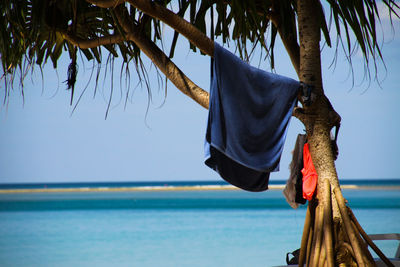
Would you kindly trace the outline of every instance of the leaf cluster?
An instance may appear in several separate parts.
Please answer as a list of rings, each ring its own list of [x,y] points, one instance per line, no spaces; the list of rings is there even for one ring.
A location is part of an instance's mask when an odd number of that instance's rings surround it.
[[[93,40],[122,33],[121,27],[118,23],[113,8],[101,8],[83,0],[1,0],[0,5],[0,52],[3,75],[6,85],[12,84],[16,72],[20,72],[21,82],[35,64],[41,68],[50,59],[55,69],[62,53],[67,52],[72,61],[76,56],[76,51],[86,59],[101,63],[103,59],[102,53],[106,51],[108,58],[122,57],[124,63],[134,62],[137,73],[146,76],[141,59],[141,51],[134,43],[128,41],[85,49],[77,48],[65,38],[66,33],[80,40]],[[298,46],[297,27],[297,10],[296,1],[260,0],[243,1],[239,0],[155,0],[155,2],[167,8],[173,8],[175,13],[182,18],[187,18],[196,27],[206,34],[221,38],[224,43],[234,42],[241,57],[248,60],[254,50],[258,48],[266,54],[274,69],[274,47],[277,34],[283,39],[292,39]],[[336,38],[336,51],[340,44],[345,52],[350,63],[352,54],[359,48],[364,56],[366,65],[372,62],[376,65],[376,61],[383,59],[378,38],[377,23],[379,26],[380,16],[377,1],[367,0],[326,0],[330,11],[327,17],[321,4],[316,1],[319,6],[318,14],[321,31],[328,46],[332,46],[332,34]],[[136,9],[133,5],[126,3],[122,5],[127,11],[130,22],[140,27],[142,32],[154,42],[163,45],[162,24],[157,20]],[[399,5],[393,0],[383,0],[382,3],[389,12],[390,18],[399,16]],[[170,59],[174,56],[176,44],[179,35],[176,31],[169,52]],[[196,51],[196,47],[191,44],[191,49]]]
[[[101,8],[82,0],[5,0],[0,2],[0,53],[3,72],[2,78],[5,82],[5,101],[9,93],[9,87],[13,86],[15,77],[19,77],[21,87],[25,77],[36,64],[41,69],[50,59],[55,70],[62,53],[67,52],[72,62],[76,59],[76,47],[65,39],[65,33],[81,40],[94,40],[100,37],[106,37],[121,32],[112,9]],[[121,56],[126,64],[133,62],[140,78],[147,75],[140,57],[140,51],[134,43],[129,42],[114,44],[107,44],[102,46],[85,49],[78,49],[80,55],[88,61],[94,61],[100,64],[104,59],[103,54],[106,50],[107,65],[113,58]],[[152,18],[130,6],[129,13],[132,21],[139,26],[148,37],[157,40],[161,40],[161,29],[160,22]]]

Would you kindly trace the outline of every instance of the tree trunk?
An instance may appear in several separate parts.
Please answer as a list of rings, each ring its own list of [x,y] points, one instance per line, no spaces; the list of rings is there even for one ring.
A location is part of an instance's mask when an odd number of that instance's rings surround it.
[[[311,105],[302,109],[302,121],[305,125],[312,159],[318,175],[317,193],[315,197],[309,204],[303,234],[300,256],[300,267],[306,262],[308,266],[332,266],[338,266],[342,264],[346,266],[373,266],[374,264],[369,252],[349,217],[345,202],[342,196],[334,161],[330,131],[334,123],[335,112],[324,94],[321,74],[320,39],[320,31],[316,9],[320,4],[318,0],[297,0],[300,47],[300,67],[299,78],[302,82],[314,86],[315,99]]]

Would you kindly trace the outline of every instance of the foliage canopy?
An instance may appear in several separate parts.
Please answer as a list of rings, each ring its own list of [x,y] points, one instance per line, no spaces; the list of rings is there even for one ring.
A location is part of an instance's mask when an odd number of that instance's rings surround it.
[[[108,59],[121,56],[126,64],[133,62],[139,76],[146,76],[141,60],[142,52],[135,43],[124,38],[114,42],[100,42],[99,39],[113,38],[120,34],[124,35],[122,28],[116,17],[116,4],[110,8],[103,8],[97,3],[111,1],[58,0],[2,0],[0,4],[0,51],[6,99],[17,75],[20,79],[21,84],[28,73],[35,65],[42,68],[50,59],[55,69],[62,52],[68,52],[71,62],[68,72],[68,86],[72,89],[75,82],[77,54],[81,53],[86,60],[101,63],[105,52]],[[203,33],[207,33],[208,14],[215,12],[215,16],[211,19],[214,23],[209,31],[222,38],[223,42],[234,41],[237,49],[242,58],[248,59],[256,47],[261,49],[270,60],[272,69],[274,66],[274,45],[278,32],[282,39],[287,39],[298,49],[297,27],[296,23],[297,11],[296,1],[256,0],[250,1],[228,0],[180,0],[176,1],[164,0],[155,0],[154,3],[166,8],[173,9],[177,16],[185,18]],[[390,18],[395,17],[399,18],[399,6],[394,0],[384,0],[380,2],[370,0],[346,1],[326,0],[330,10],[324,10],[321,4],[318,9],[319,27],[328,46],[343,49],[350,63],[355,50],[360,49],[364,57],[366,66],[376,66],[376,61],[382,59],[377,28],[380,22],[379,5],[383,5],[389,12]],[[139,28],[141,33],[154,43],[163,46],[162,22],[144,13],[135,7],[135,1],[112,1],[119,3],[118,7],[125,12],[127,21]],[[176,31],[169,52],[169,58],[173,58],[177,39],[179,35]],[[91,43],[91,45],[76,47],[79,42]],[[191,48],[196,52],[196,47],[191,44]],[[97,41],[98,45],[93,45]]]

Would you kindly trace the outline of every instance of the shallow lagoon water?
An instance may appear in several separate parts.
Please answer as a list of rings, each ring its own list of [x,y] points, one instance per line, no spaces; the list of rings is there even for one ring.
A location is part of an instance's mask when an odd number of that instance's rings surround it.
[[[286,253],[299,248],[305,213],[305,206],[293,211],[286,202],[280,190],[272,190],[261,193],[251,193],[233,190],[220,191],[124,192],[54,193],[0,194],[0,261],[2,266],[271,266],[284,264]],[[361,224],[368,234],[400,232],[400,190],[344,190],[344,194]],[[397,243],[377,243],[389,256],[394,254]]]

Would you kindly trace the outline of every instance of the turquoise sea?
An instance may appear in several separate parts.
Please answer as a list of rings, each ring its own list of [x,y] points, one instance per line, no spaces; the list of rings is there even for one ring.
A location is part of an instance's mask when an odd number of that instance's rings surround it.
[[[222,182],[154,182],[152,183],[101,183],[0,185],[0,191],[6,189],[77,188],[103,188],[100,192],[81,191],[77,192],[0,193],[0,266],[217,266],[273,266],[285,264],[286,253],[299,248],[305,213],[305,207],[294,210],[286,203],[281,190],[275,189],[260,193],[253,193],[236,190],[203,190],[157,191],[150,188],[182,186],[226,185]],[[400,180],[354,180],[341,183],[361,186],[362,189],[344,189],[343,193],[361,224],[368,234],[387,233],[400,233]],[[376,243],[390,256],[394,255],[397,245],[396,241],[380,241]],[[105,189],[122,187],[144,187],[151,190],[143,191],[114,191]],[[285,182],[273,182],[269,184],[282,184]]]

